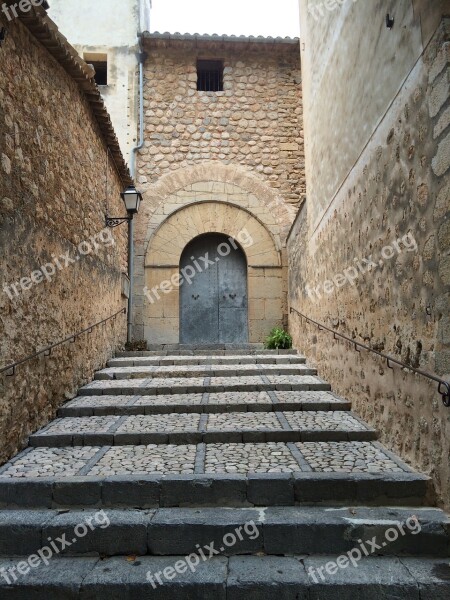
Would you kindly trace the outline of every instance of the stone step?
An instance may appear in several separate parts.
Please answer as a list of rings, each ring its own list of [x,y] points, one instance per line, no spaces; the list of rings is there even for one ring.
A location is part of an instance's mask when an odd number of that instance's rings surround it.
[[[315,442],[295,443],[269,443],[123,446],[44,448],[28,448],[0,469],[0,506],[44,508],[74,506],[107,506],[145,508],[176,506],[262,506],[304,504],[385,504],[423,505],[429,490],[429,478],[414,471],[377,442]]]
[[[294,391],[330,391],[332,386],[317,376],[303,375],[288,376],[270,375],[262,375],[251,377],[226,377],[170,378],[151,378],[111,380],[96,380],[79,389],[79,396],[94,395],[165,395],[231,392]]]
[[[116,367],[106,368],[95,373],[94,380],[111,380],[128,379],[151,378],[182,378],[187,379],[191,378],[208,377],[231,378],[269,375],[288,376],[317,375],[317,370],[313,368],[302,365],[260,365],[256,364],[254,365],[199,365],[147,366],[125,367]]]
[[[450,568],[447,560],[441,558],[371,557],[361,559],[335,555],[278,557],[274,556],[209,556],[210,550],[204,548],[194,556],[134,557],[119,556],[109,558],[87,557],[56,557],[49,561],[47,567],[41,560],[38,567],[29,568],[29,556],[0,560],[0,595],[3,600],[122,600],[145,598],[155,600],[306,600],[448,600],[450,593]],[[24,575],[18,574],[17,567],[23,561]]]
[[[108,361],[108,367],[147,366],[185,366],[190,365],[194,366],[203,365],[207,365],[211,366],[218,365],[255,365],[259,364],[264,365],[290,365],[305,364],[306,360],[305,357],[298,355],[255,355],[251,356],[245,355],[236,355],[212,357],[208,356],[159,356],[149,357],[137,357],[135,356],[115,358]]]
[[[192,346],[194,345],[170,344],[162,344],[160,345],[149,345],[148,351],[118,351],[115,356],[119,357],[142,356],[214,356],[243,355],[250,356],[255,355],[278,356],[283,356],[294,355],[298,353],[297,349],[285,349],[273,350],[265,349],[263,344],[238,345],[222,344]]]
[[[336,411],[348,411],[351,407],[351,403],[329,392],[311,391],[312,392],[273,391],[269,392],[231,392],[196,394],[184,394],[149,396],[82,396],[70,401],[58,410],[59,417],[103,416],[117,415],[164,414],[187,413],[191,412],[202,413],[249,412],[270,412],[278,410],[297,411]]]
[[[30,437],[29,444],[34,447],[48,447],[110,445],[116,446],[158,444],[185,444],[216,443],[336,441],[369,441],[377,439],[377,432],[349,412],[341,411],[275,411],[277,412],[197,413],[149,415],[70,417],[57,419]]]
[[[263,553],[268,555],[325,554],[332,548],[335,553],[344,554],[365,543],[366,550],[381,555],[403,555],[448,557],[450,549],[450,520],[444,512],[438,509],[404,508],[375,508],[353,507],[343,508],[295,507],[221,508],[163,508],[152,510],[72,510],[63,512],[51,510],[8,510],[0,512],[0,556],[27,555],[36,553],[42,546],[43,541],[55,540],[61,555],[96,555],[103,556],[126,555],[189,555],[196,552],[197,545],[214,547],[222,555],[228,556]],[[225,544],[224,540],[235,537],[235,543]]]

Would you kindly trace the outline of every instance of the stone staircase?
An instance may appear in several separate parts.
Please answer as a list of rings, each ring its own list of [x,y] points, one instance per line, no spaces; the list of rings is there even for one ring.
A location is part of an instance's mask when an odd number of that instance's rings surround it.
[[[261,346],[196,348],[176,346],[143,353],[121,353],[58,412],[60,417],[30,438],[30,446],[0,470],[0,599],[91,600],[173,599],[182,600],[362,600],[448,600],[450,596],[450,521],[443,511],[429,507],[430,480],[413,470],[377,442],[377,433],[350,411],[350,403],[336,395],[296,351],[264,351]]]

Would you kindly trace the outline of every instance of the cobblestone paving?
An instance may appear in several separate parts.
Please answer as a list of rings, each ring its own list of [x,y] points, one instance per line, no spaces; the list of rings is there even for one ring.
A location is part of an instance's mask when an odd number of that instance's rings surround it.
[[[117,407],[131,406],[166,405],[201,405],[203,401],[203,394],[183,394],[167,395],[163,394],[156,396],[146,395],[142,396],[124,395],[105,395],[81,396],[65,404],[64,407],[79,408],[92,408],[108,406]],[[266,391],[253,391],[248,392],[217,392],[209,393],[209,398],[207,404],[213,405],[254,404],[272,404],[272,399]],[[280,404],[291,403],[316,403],[335,404],[344,402],[328,392],[316,391],[275,391],[276,397]]]
[[[80,393],[86,390],[102,391],[104,395],[108,395],[108,390],[120,388],[131,392],[139,392],[139,389],[148,389],[155,390],[156,394],[159,388],[173,388],[184,389],[188,386],[196,386],[203,387],[205,378],[191,378],[188,380],[181,378],[152,379],[144,378],[117,380],[97,380],[81,388]]]
[[[300,355],[287,355],[283,356],[257,355],[248,356],[242,355],[229,355],[225,356],[195,356],[157,356],[125,358],[121,357],[113,359],[110,362],[118,365],[132,361],[138,366],[149,361],[152,365],[159,366],[178,364],[185,365],[224,364],[222,365],[233,364],[262,364],[285,363],[300,364],[304,357]]]
[[[234,473],[245,474],[250,472],[257,473],[273,473],[302,471],[286,444],[282,443],[273,443],[255,444],[249,443],[247,444],[208,444],[206,448],[205,473]]]
[[[112,426],[115,425],[120,418],[119,416],[90,416],[88,417],[68,417],[54,421],[45,431],[38,432],[39,435],[49,435],[61,433],[107,433]]]
[[[196,445],[149,445],[147,446],[125,446],[110,448],[106,453],[91,470],[89,476],[133,475],[143,475],[151,473],[194,474],[196,450]]]
[[[179,432],[195,432],[199,430],[201,413],[172,413],[148,415],[134,415],[126,417],[119,427],[115,427],[121,417],[114,416],[69,417],[56,420],[44,431],[36,433],[41,436],[67,433],[71,434],[94,433],[143,433],[158,432],[162,433]],[[293,430],[310,431],[359,431],[369,429],[346,411],[281,411]],[[274,412],[253,412],[225,412],[208,414],[204,417],[207,423],[206,431],[249,431],[280,430],[284,429]]]
[[[102,396],[81,396],[63,405],[64,407],[90,408],[109,406],[121,407],[129,405],[133,400],[134,396],[128,396],[104,395]]]
[[[297,412],[285,411],[283,413],[292,429],[297,430],[312,430],[316,431],[320,430],[329,431],[360,431],[368,428],[362,424],[348,413],[344,411],[334,411],[330,412],[324,411],[309,411]]]
[[[230,392],[210,393],[208,404],[226,405],[231,404],[271,404],[272,401],[268,393],[263,391],[261,392]]]
[[[257,390],[267,386],[266,380],[273,386],[283,385],[296,386],[316,386],[325,384],[318,377],[309,375],[289,376],[284,375],[280,376],[270,375],[266,378],[261,376],[227,377],[177,378],[152,379],[138,378],[115,380],[97,380],[81,388],[80,395],[86,395],[97,394],[110,395],[112,390],[120,389],[125,394],[139,393],[139,389],[149,390],[157,394],[159,389],[163,390],[160,394],[169,394],[168,389],[174,390],[178,393],[188,388],[205,388],[205,380],[209,381],[211,386],[219,387],[225,391],[231,387],[240,389],[244,391],[248,388],[253,388]]]
[[[33,450],[17,460],[12,464],[7,465],[7,469],[0,474],[0,478],[67,477],[76,476],[82,468],[86,466],[87,462],[98,452],[99,447],[85,447],[79,448],[38,448]]]
[[[197,447],[193,445],[152,445],[145,446],[125,446],[109,447],[106,452],[85,475],[92,476],[129,475],[142,475],[156,473],[193,474]],[[412,470],[407,467],[402,468],[386,454],[379,446],[369,442],[306,442],[295,444],[312,470],[316,472],[371,473],[397,473]],[[270,443],[253,443],[205,444],[205,473],[237,473],[296,472],[302,470],[286,443],[268,442]],[[1,474],[0,478],[71,477],[80,475],[80,471],[100,449],[99,447],[69,448],[36,448],[19,457],[13,464],[9,463]]]
[[[283,375],[279,376],[275,375],[268,375],[267,378],[270,383],[276,385],[287,385],[312,384],[323,383],[318,377],[309,375]]]
[[[247,372],[251,373],[262,371],[263,369],[268,371],[275,370],[280,372],[287,371],[292,372],[293,367],[300,375],[307,367],[301,364],[295,365],[251,365],[246,364],[242,365],[184,365],[162,366],[144,366],[122,367],[113,367],[104,369],[100,373],[107,375],[114,375],[118,378],[135,377],[137,374],[145,377],[162,378],[171,377],[190,377],[196,373],[206,376],[210,374],[219,376],[228,372],[232,373],[238,370],[243,373]]]
[[[197,431],[199,426],[201,414],[189,413],[187,414],[174,414],[152,415],[138,415],[127,418],[120,426],[117,430],[117,433],[130,433],[134,432],[139,433],[159,432],[166,433],[174,432]]]
[[[404,471],[391,458],[375,445],[368,442],[320,442],[316,443],[308,442],[295,444],[299,449],[309,464],[315,471],[324,472],[373,473],[400,472]]]
[[[239,412],[237,413],[220,413],[208,415],[207,431],[217,430],[220,431],[245,431],[278,430],[282,429],[282,426],[274,413],[265,413],[259,412],[255,413],[247,412]]]
[[[261,386],[264,384],[263,380],[261,376],[247,376],[243,377],[211,377],[210,381],[212,386],[221,386],[225,389],[230,386],[238,386],[242,387],[251,386]]]
[[[275,393],[277,398],[280,403],[284,403],[301,402],[305,403],[310,402],[341,403],[343,399],[338,399],[331,393],[324,391],[276,391]]]
[[[181,404],[192,405],[201,405],[203,398],[203,394],[185,394],[181,395],[168,395],[148,396],[140,396],[133,406],[139,406],[152,404],[165,405],[177,405]]]

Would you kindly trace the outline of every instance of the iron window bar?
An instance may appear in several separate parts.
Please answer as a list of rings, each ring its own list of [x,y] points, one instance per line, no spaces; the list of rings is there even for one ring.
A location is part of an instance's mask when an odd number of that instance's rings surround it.
[[[444,406],[450,407],[450,384],[449,382],[431,374],[413,367],[393,357],[378,351],[364,344],[354,340],[330,328],[325,325],[314,320],[292,307],[290,307],[290,313],[296,313],[302,320],[305,319],[308,324],[312,324],[318,327],[319,330],[325,330],[330,333],[332,333],[335,340],[339,337],[353,345],[355,350],[360,352],[359,347],[380,357],[386,361],[388,368],[393,369],[392,363],[398,365],[407,370],[437,383],[438,383],[438,393],[441,395]]]
[[[13,371],[5,376],[8,377],[13,377],[16,373],[16,368],[21,365],[42,355],[49,356],[52,354],[53,349],[67,343],[75,343],[77,338],[86,333],[90,335],[95,327],[102,325],[111,320],[115,320],[118,315],[122,314],[126,314],[126,307],[116,313],[90,326],[75,334],[73,334],[63,340],[43,349],[38,352],[16,362],[8,365],[0,369],[0,374],[6,373],[9,371]]]
[[[223,62],[215,60],[197,60],[197,74],[198,78],[197,85],[197,90],[207,92],[216,92],[223,91]]]

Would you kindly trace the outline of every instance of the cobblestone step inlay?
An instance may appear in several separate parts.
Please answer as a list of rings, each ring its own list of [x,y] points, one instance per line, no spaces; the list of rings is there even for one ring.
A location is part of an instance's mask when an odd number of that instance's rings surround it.
[[[186,365],[251,365],[260,364],[265,366],[270,365],[289,365],[304,364],[306,360],[305,357],[298,355],[281,356],[261,355],[246,356],[242,355],[231,355],[218,357],[208,356],[198,357],[182,356],[124,357],[111,359],[108,363],[108,367],[140,366],[163,366]]]
[[[331,386],[317,376],[301,375],[289,377],[271,375],[267,377],[261,376],[229,377],[181,378],[149,379],[150,378],[115,380],[96,380],[79,389],[79,396],[94,395],[129,395],[133,394],[148,395],[163,395],[227,392],[241,392],[274,390],[293,391],[330,391]]]
[[[144,377],[159,378],[174,378],[179,377],[188,378],[209,377],[219,377],[258,376],[266,373],[268,374],[292,376],[305,375],[317,375],[317,370],[302,364],[296,365],[248,365],[191,365],[155,366],[143,366],[117,367],[107,368],[97,372],[95,375],[95,380],[146,378]]]
[[[336,411],[320,411],[280,412],[232,412],[205,414],[195,413],[172,413],[151,415],[70,417],[58,419],[40,431],[30,437],[30,446],[103,445],[147,444],[151,443],[164,444],[171,443],[178,444],[191,443],[288,441],[292,442],[303,441],[372,440],[377,438],[376,431],[370,428],[348,412]]]
[[[155,414],[193,412],[205,413],[224,412],[249,412],[254,411],[269,412],[282,409],[295,411],[312,410],[332,411],[337,410],[350,410],[351,403],[328,392],[315,391],[307,392],[280,392],[231,392],[196,394],[145,396],[81,396],[65,404],[59,411],[59,417],[124,415],[139,414]]]
[[[133,475],[206,473],[211,474],[235,473],[246,475],[253,473],[289,473],[293,472],[359,474],[414,473],[411,469],[376,442],[343,442],[329,443],[315,442],[297,443],[270,442],[266,443],[254,443],[206,444],[168,445],[116,446],[72,448],[29,448],[0,469],[0,480],[24,478],[64,478],[88,476]],[[196,457],[199,453],[203,458],[201,468]]]

